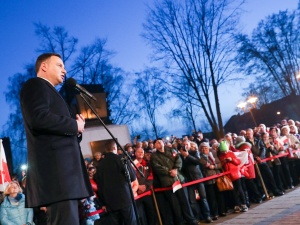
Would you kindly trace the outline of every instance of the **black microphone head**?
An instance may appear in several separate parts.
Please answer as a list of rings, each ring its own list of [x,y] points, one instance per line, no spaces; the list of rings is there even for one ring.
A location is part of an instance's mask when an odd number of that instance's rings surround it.
[[[73,78],[68,78],[66,82],[67,84],[68,85],[72,87],[75,87],[77,85],[77,81]]]

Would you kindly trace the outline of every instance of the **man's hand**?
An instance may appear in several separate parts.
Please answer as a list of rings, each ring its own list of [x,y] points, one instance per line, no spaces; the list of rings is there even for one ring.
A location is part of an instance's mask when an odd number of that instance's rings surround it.
[[[102,206],[102,210],[105,212],[107,212],[107,210],[106,206]]]
[[[188,151],[185,151],[185,150],[181,148],[180,151],[181,154],[184,158],[188,156],[189,155]]]
[[[81,115],[76,114],[76,120],[78,128],[78,133],[83,133],[85,124],[85,120],[83,116],[80,114]]]
[[[170,175],[170,176],[175,177],[177,176],[177,169],[173,169],[169,171]]]
[[[146,188],[146,185],[139,185],[138,187],[138,191],[136,191],[140,194],[144,192],[145,192]]]

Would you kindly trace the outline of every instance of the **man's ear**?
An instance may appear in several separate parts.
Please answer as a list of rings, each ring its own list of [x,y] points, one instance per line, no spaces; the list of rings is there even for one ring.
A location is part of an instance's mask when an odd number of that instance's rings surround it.
[[[42,62],[40,68],[43,72],[46,72],[48,67],[48,66],[47,62]]]

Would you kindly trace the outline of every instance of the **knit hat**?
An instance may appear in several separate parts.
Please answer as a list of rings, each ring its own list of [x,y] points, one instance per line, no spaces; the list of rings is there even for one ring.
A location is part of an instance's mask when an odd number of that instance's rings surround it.
[[[243,144],[247,144],[251,149],[251,144],[247,142],[246,141],[245,137],[243,136],[238,136],[235,140],[235,147],[238,148]]]
[[[229,145],[228,147],[227,141],[224,140],[220,142],[219,149],[221,152],[225,152],[229,150]]]
[[[208,142],[202,142],[199,147],[201,150],[201,147],[208,147],[209,149],[210,146]]]

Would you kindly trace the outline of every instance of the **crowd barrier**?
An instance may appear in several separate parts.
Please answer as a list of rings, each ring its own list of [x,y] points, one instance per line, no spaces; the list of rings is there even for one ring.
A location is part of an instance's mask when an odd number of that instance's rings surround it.
[[[181,184],[182,187],[185,187],[193,185],[199,183],[214,179],[232,173],[229,171],[225,171],[227,172],[222,172],[222,173],[207,177],[199,179],[189,182]],[[137,200],[146,196],[155,196],[155,192],[158,192],[169,191],[173,189],[173,187],[167,187],[165,188],[160,188],[150,189],[150,190],[139,195],[135,197],[135,200]],[[294,153],[299,153],[300,151],[300,149],[296,149],[298,150],[290,150],[286,153],[281,154],[266,158],[261,160],[261,162],[266,162],[276,158],[279,158],[287,156],[290,158],[295,158],[294,155]],[[88,217],[98,214],[104,213],[104,210],[101,209],[94,212],[87,214]],[[264,187],[264,183],[261,176],[259,171],[258,170],[260,177]],[[265,188],[264,189],[266,196],[268,196],[268,194]],[[255,164],[257,165],[256,161]]]

